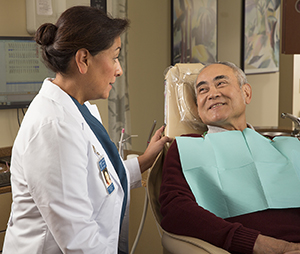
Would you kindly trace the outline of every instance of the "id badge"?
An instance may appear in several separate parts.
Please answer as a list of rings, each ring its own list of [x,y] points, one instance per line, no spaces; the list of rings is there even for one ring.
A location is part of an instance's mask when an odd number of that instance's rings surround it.
[[[111,194],[114,190],[115,188],[113,183],[108,172],[105,160],[103,156],[101,156],[98,162],[98,164],[102,178],[103,181],[107,190],[108,194]]]

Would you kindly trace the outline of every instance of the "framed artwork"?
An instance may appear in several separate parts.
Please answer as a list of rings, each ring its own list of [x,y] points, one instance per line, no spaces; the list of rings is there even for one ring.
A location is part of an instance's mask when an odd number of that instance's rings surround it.
[[[244,70],[246,74],[252,74],[272,72],[277,72],[279,69],[280,41],[280,0],[244,0],[244,37],[243,60],[242,62]]]
[[[172,22],[171,21],[172,27],[171,29],[172,33],[171,39],[172,43],[171,48],[172,52],[171,53],[172,58],[171,61],[172,65],[179,63],[197,63],[199,62],[204,63],[215,62],[217,58],[217,0],[171,0]]]

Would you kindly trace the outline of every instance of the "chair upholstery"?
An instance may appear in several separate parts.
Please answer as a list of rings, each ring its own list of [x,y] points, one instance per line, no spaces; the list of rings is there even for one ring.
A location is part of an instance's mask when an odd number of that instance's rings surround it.
[[[194,93],[194,82],[196,79],[198,73],[203,66],[202,64],[178,64],[168,70],[165,81],[165,121],[166,123],[165,134],[173,138],[182,134],[193,133],[202,133],[207,129],[202,123],[198,116]],[[214,246],[202,240],[196,238],[178,235],[170,233],[161,228],[160,224],[162,217],[160,210],[159,196],[162,177],[162,169],[164,158],[168,148],[166,145],[163,150],[158,156],[149,173],[147,181],[147,190],[150,207],[154,217],[162,234],[162,243],[165,252],[177,254],[195,254],[206,254],[210,253],[217,254],[228,254],[228,252],[220,248]]]
[[[204,66],[200,63],[195,64],[177,64],[173,67],[169,69],[165,76],[165,120],[166,126],[165,131],[166,135],[173,137],[178,136],[184,134],[193,133],[197,133],[201,134],[206,130],[206,126],[202,122],[198,115],[195,92],[194,91],[194,84],[196,80],[197,76],[199,72]]]

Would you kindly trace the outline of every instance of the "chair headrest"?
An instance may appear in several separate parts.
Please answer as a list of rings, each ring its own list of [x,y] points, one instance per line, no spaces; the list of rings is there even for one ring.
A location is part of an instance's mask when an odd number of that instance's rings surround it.
[[[194,130],[201,131],[206,130],[206,127],[203,123],[198,114],[194,84],[200,71],[204,66],[204,65],[200,63],[192,64],[185,64],[177,64],[174,66],[169,68],[165,76],[166,89],[174,90],[174,93],[167,91],[166,94],[175,94],[175,100],[177,104],[180,117],[179,121],[183,122],[191,126]]]

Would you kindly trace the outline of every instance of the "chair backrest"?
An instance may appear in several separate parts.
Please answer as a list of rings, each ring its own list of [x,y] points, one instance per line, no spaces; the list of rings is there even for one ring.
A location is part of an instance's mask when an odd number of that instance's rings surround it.
[[[204,67],[200,62],[195,64],[177,64],[174,66],[169,68],[165,76],[165,124],[166,122],[165,134],[171,137],[180,136],[181,134],[194,133],[200,133],[207,129],[206,128],[198,116],[194,88],[195,81],[199,72]],[[153,211],[154,216],[157,222],[160,223],[162,217],[160,213],[160,204],[158,200],[162,176],[162,169],[164,158],[168,148],[166,145],[157,158],[151,169],[148,177],[147,188],[150,195],[149,196],[150,205]]]
[[[196,98],[194,90],[194,86],[198,73],[203,68],[203,64],[177,64],[173,67],[169,68],[165,76],[165,124],[166,122],[165,134],[173,138],[182,134],[195,133],[201,134],[206,130],[206,126],[202,122],[198,115],[196,103]],[[152,167],[149,171],[147,182],[147,191],[151,210],[162,234],[162,244],[166,250],[171,253],[182,254],[189,253],[206,254],[210,253],[219,254],[229,254],[225,251],[199,239],[183,236],[174,235],[162,229],[160,225],[162,218],[160,211],[159,195],[162,178],[162,169],[165,155],[169,146],[165,146],[163,150],[158,156]]]
[[[202,133],[206,130],[206,126],[202,122],[198,115],[194,85],[197,78],[199,71],[205,66],[200,63],[193,63],[191,64],[177,64],[173,67],[169,68],[165,76],[165,120],[166,126],[165,131],[166,135],[172,137],[179,136],[183,134],[194,133]]]
[[[148,197],[150,204],[151,209],[154,217],[160,228],[160,224],[162,217],[162,216],[160,212],[160,206],[159,199],[160,189],[162,178],[162,168],[164,159],[167,149],[166,145],[163,150],[157,157],[149,173],[147,181],[147,185]]]
[[[198,116],[196,102],[196,98],[194,90],[194,84],[198,74],[204,65],[200,63],[195,64],[177,64],[173,67],[169,68],[165,76],[165,124],[166,122],[165,134],[171,137],[180,136],[181,134],[194,133],[201,133],[207,129]],[[157,158],[151,169],[148,177],[147,188],[150,195],[149,196],[150,205],[153,211],[153,214],[157,222],[160,223],[162,217],[160,213],[160,204],[158,200],[159,196],[162,176],[162,169],[164,158],[168,148],[166,145]]]

